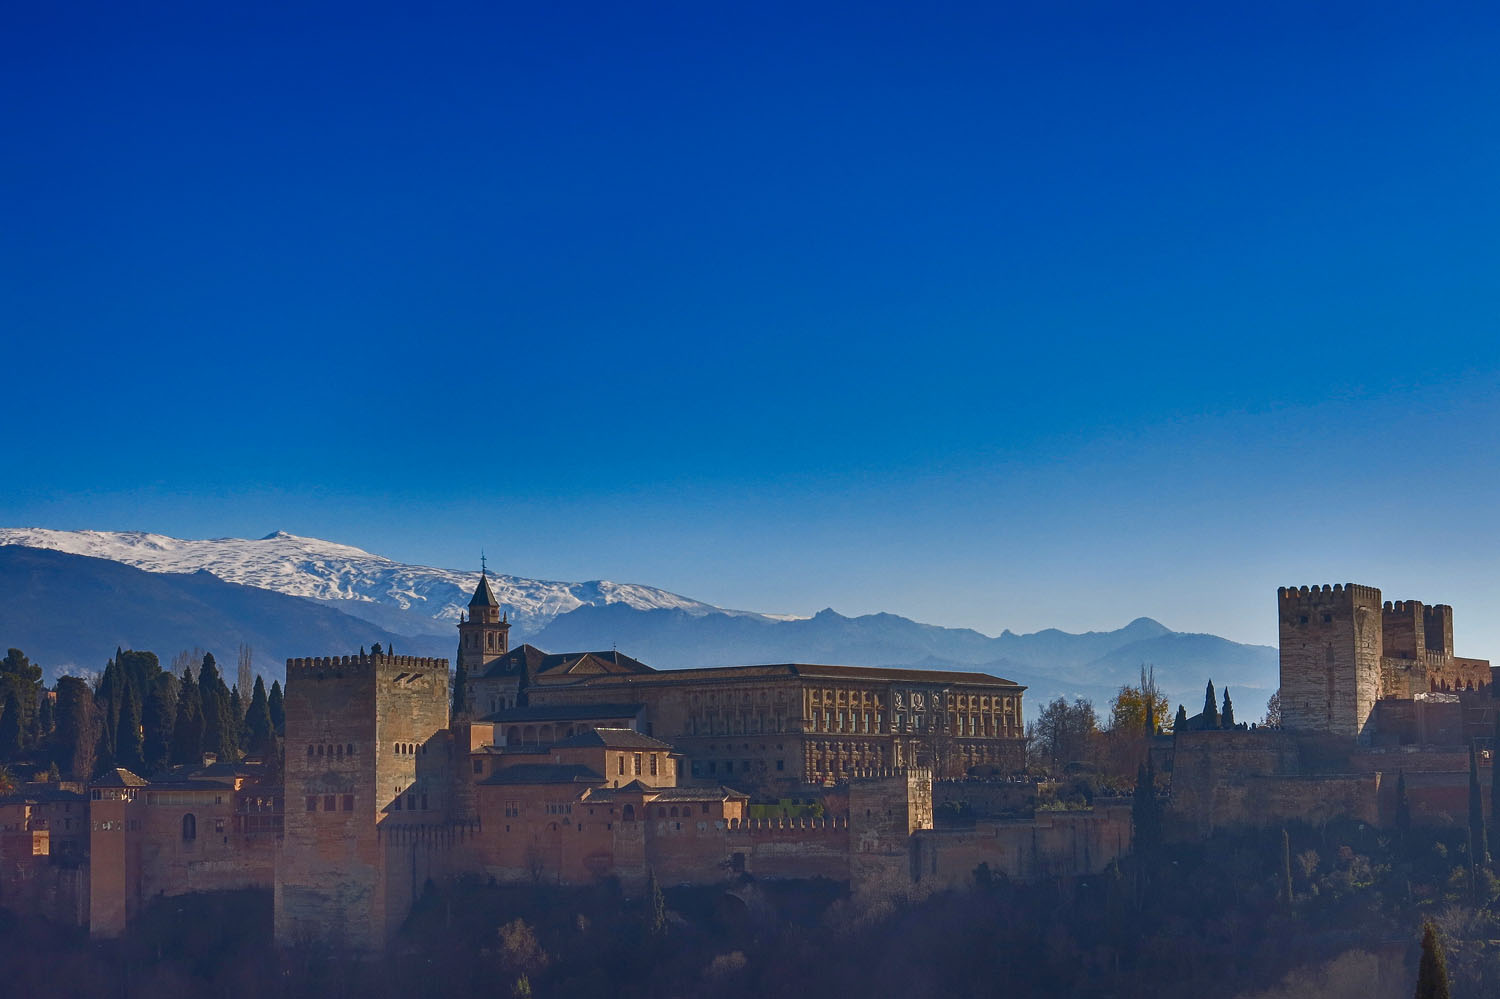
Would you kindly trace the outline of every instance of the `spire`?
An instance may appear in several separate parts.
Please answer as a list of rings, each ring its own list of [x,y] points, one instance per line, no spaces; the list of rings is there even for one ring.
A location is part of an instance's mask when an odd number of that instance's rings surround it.
[[[480,606],[485,607],[496,607],[500,606],[489,584],[486,571],[482,569],[481,579],[469,603],[470,607]]]

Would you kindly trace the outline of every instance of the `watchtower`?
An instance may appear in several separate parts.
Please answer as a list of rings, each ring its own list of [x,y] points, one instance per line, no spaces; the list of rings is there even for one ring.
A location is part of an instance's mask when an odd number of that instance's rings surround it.
[[[1384,644],[1381,594],[1378,588],[1348,584],[1325,586],[1278,588],[1282,724],[1289,729],[1322,731],[1368,741],[1370,717],[1380,694],[1381,666]],[[1412,619],[1411,640],[1413,648],[1425,638],[1419,604]]]
[[[397,856],[387,849],[387,841],[402,829],[441,825],[446,821],[449,801],[451,749],[448,743],[448,660],[380,654],[288,660],[285,700],[285,824],[275,877],[275,935],[284,944],[310,938],[331,940],[363,951],[381,948],[410,905],[411,887]]]

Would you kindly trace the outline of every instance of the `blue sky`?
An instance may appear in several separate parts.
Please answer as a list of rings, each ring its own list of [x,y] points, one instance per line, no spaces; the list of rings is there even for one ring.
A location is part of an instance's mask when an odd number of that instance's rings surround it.
[[[254,537],[279,529],[340,540],[409,561],[465,566],[484,548],[503,570],[537,577],[640,580],[729,606],[787,612],[884,610],[981,631],[1112,628],[1144,613],[1175,627],[1273,643],[1276,585],[1355,580],[1456,608],[1460,652],[1500,657],[1496,523],[1500,276],[1500,15],[1492,5],[1249,4],[731,5],[435,5],[431,6],[10,5],[0,17],[1,161],[0,288],[5,396],[0,523]]]

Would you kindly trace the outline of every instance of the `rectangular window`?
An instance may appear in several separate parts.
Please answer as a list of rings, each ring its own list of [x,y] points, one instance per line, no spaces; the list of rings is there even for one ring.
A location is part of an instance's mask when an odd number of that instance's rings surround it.
[[[354,807],[354,796],[351,794],[346,794],[342,796],[342,810],[346,812],[352,812]]]
[[[323,810],[331,812],[336,810],[336,799],[334,795],[325,795],[323,801]]]
[[[707,767],[708,765],[708,772],[711,774],[715,774],[717,771],[717,763],[714,761],[709,761]]]
[[[316,811],[317,804],[317,800],[315,796],[307,796],[306,801],[306,811],[311,812]]]
[[[399,794],[393,799],[391,810],[394,811],[401,811],[403,800]]]
[[[784,760],[776,760],[776,771],[784,771]]]
[[[214,820],[215,833],[222,834],[225,830],[225,820],[221,817],[216,817]]]
[[[472,769],[475,774],[482,774],[483,770],[483,760],[474,760],[472,763]]]
[[[428,796],[425,792],[421,796],[421,810],[428,810]]]
[[[658,754],[652,753],[650,756],[650,776],[658,776]]]
[[[634,756],[634,775],[639,777],[642,773],[642,754],[636,753]]]
[[[408,795],[407,806],[408,810],[417,810],[417,796],[415,793]]]
[[[623,754],[618,755],[618,774],[622,776],[625,774],[625,758]]]

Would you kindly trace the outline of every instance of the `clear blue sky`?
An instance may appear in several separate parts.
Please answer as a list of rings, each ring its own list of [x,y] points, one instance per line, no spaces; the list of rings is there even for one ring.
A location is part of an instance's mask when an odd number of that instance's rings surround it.
[[[1500,10],[1492,4],[748,4],[451,5],[9,4],[0,18],[1,299],[4,406],[0,524],[247,536],[284,528],[434,565],[492,564],[522,575],[643,581],[725,605],[784,612],[885,610],[985,631],[1116,627],[1143,613],[1174,627],[1273,643],[1275,585],[1355,580],[1457,608],[1460,651],[1500,658],[1496,443],[1500,441]]]

